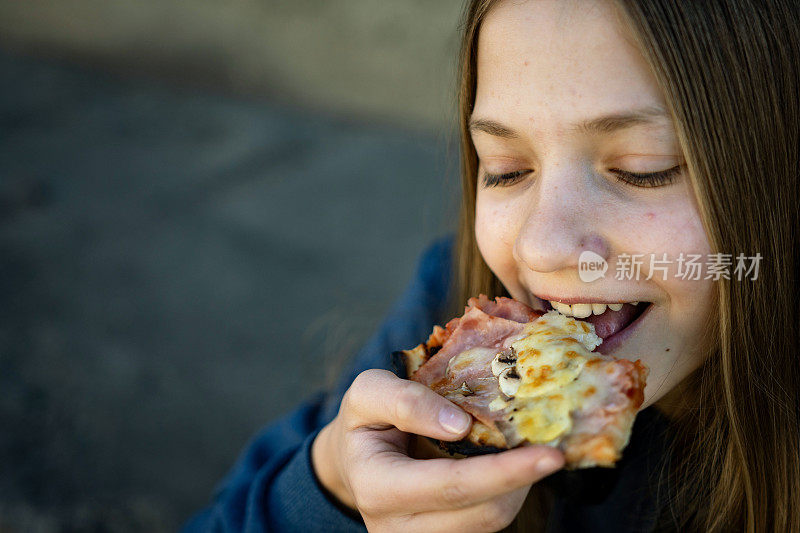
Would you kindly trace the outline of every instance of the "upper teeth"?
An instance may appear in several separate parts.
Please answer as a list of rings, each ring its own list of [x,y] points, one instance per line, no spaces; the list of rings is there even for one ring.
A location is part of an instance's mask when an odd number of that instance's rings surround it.
[[[555,301],[549,301],[552,307],[564,315],[568,316],[572,316],[576,318],[585,318],[593,314],[598,315],[604,313],[608,307],[613,311],[618,311],[622,309],[624,303],[579,303],[570,305]],[[639,301],[630,302],[631,305],[637,305]]]

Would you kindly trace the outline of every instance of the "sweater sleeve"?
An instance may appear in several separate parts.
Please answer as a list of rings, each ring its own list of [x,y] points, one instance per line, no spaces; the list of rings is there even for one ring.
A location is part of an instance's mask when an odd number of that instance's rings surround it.
[[[366,530],[359,516],[344,508],[329,496],[319,483],[311,466],[310,447],[318,431],[336,415],[342,396],[358,373],[369,368],[391,369],[390,355],[392,351],[416,345],[428,335],[433,324],[440,320],[449,290],[452,238],[445,238],[434,243],[423,253],[411,282],[401,297],[394,305],[377,331],[359,352],[351,366],[331,391],[319,394],[302,404],[294,411],[264,429],[252,439],[232,469],[216,490],[211,505],[195,515],[184,526],[183,533],[208,532],[255,532],[308,531],[345,532]]]

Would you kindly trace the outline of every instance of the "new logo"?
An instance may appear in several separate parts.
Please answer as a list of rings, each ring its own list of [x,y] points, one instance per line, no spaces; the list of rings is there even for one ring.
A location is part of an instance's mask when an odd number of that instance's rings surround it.
[[[585,250],[579,255],[578,271],[581,281],[589,283],[601,278],[604,276],[608,269],[608,264],[605,259],[598,254],[589,250]]]

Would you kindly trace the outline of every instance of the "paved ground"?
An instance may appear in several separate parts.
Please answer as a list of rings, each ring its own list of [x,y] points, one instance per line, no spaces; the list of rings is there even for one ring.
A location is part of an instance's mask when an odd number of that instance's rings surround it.
[[[320,386],[356,349],[410,276],[418,251],[452,225],[456,158],[435,135],[336,119],[270,104],[178,90],[0,54],[0,300],[0,531],[170,531],[205,500],[250,434]]]

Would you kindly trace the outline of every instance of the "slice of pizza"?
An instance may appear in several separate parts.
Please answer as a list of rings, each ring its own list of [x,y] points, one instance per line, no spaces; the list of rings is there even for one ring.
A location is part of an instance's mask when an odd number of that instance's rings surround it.
[[[562,315],[554,310],[544,313],[510,298],[497,298],[493,301],[481,295],[469,300],[464,315],[448,322],[445,327],[435,326],[427,341],[410,350],[398,352],[408,378],[423,384],[460,406],[474,417],[472,430],[464,440],[456,443],[439,443],[450,452],[467,455],[493,452],[527,444],[542,444],[556,447],[565,453],[567,469],[614,465],[629,440],[634,418],[641,404],[648,370],[641,362],[615,358],[593,351],[603,340],[595,334],[593,324]]]

